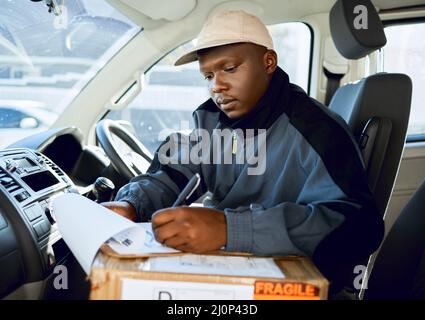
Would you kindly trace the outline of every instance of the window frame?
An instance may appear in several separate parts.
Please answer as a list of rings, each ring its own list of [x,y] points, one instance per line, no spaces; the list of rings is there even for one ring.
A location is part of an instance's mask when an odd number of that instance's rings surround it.
[[[309,47],[309,58],[307,72],[307,88],[306,93],[310,96],[312,86],[313,60],[314,52],[314,48],[315,36],[313,27],[309,23],[302,21],[286,21],[284,22],[276,23],[271,25],[283,24],[288,23],[298,23],[302,24],[307,27],[310,36]],[[157,59],[150,65],[144,70],[143,75],[147,73],[161,61],[171,53],[180,47],[194,40],[192,39],[187,41],[186,41],[177,45],[163,54],[162,56]],[[99,121],[107,118],[111,111],[115,111],[112,109],[107,109],[100,118]],[[126,108],[133,102],[131,100]]]
[[[294,23],[300,23],[305,25],[308,29],[310,33],[310,42],[309,59],[309,63],[307,79],[307,94],[310,95],[311,91],[312,72],[313,66],[314,45],[315,37],[314,30],[312,26],[308,23],[303,21],[287,21],[285,22],[277,23],[275,24]],[[148,72],[157,64],[164,58],[170,54],[172,52],[181,46],[185,45],[189,42],[193,41],[193,39],[191,39],[172,48],[159,58],[155,60],[155,62],[148,67],[143,73],[144,75]],[[110,111],[109,109],[105,115],[106,117],[106,114]],[[265,25],[268,26],[270,25]]]
[[[425,17],[415,17],[411,18],[391,19],[382,21],[385,31],[385,28],[393,26],[420,24],[420,23],[425,24]],[[425,133],[421,133],[419,134],[411,134],[406,136],[406,143],[410,143],[425,142]],[[385,50],[385,46],[381,49]],[[385,69],[381,71],[385,72]]]
[[[309,23],[302,21],[287,21],[282,23],[300,23],[305,25],[308,29],[310,33],[310,43],[309,58],[309,62],[307,80],[308,81],[307,86],[307,94],[310,95],[311,91],[311,87],[313,64],[314,46],[315,36],[313,27]],[[162,56],[157,59],[149,66],[143,71],[143,76],[147,73],[156,65],[163,59],[176,49],[194,40],[192,39],[187,41],[186,41],[177,45],[163,54]],[[99,121],[104,119],[111,110],[106,110],[102,117],[101,117]],[[278,24],[280,23],[275,23]]]

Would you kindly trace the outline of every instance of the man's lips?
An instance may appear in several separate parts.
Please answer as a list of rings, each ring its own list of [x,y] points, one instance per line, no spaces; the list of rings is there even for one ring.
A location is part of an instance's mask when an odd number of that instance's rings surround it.
[[[234,105],[234,103],[238,100],[234,99],[217,99],[217,103],[220,107],[220,108],[224,110],[231,109]]]

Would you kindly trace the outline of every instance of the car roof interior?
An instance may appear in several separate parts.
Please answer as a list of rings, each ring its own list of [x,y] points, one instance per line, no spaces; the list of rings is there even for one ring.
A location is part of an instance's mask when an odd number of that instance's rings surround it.
[[[194,11],[210,14],[208,13],[218,7],[232,9],[244,7],[245,10],[252,10],[270,24],[276,21],[280,22],[286,19],[295,20],[305,16],[325,12],[329,12],[335,1],[333,0],[318,0],[313,2],[306,0],[293,1],[287,0],[268,0],[246,1],[227,1],[215,0],[207,1],[185,0],[179,1],[165,0],[161,1],[162,5],[158,9],[158,1],[152,0],[147,1],[127,0],[110,0],[108,1],[137,21],[142,22],[141,25],[148,29],[151,21],[156,21],[155,27],[168,21],[178,21]],[[387,12],[395,9],[406,8],[412,8],[425,5],[422,0],[372,0],[378,12]]]

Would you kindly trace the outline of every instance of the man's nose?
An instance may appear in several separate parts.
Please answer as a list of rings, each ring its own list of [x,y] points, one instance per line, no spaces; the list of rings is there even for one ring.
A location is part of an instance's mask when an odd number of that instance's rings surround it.
[[[216,75],[211,83],[211,91],[214,93],[219,93],[225,90],[226,90],[227,86],[224,81],[224,79],[220,76]]]

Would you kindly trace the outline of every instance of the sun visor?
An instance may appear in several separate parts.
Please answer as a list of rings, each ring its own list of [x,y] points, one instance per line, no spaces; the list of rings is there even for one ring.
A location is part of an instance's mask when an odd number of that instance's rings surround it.
[[[195,8],[196,4],[196,0],[160,0],[162,1],[154,0],[119,0],[123,3],[135,9],[144,15],[153,19],[153,20],[157,20],[164,19],[168,21],[176,21],[181,19],[191,12]]]

